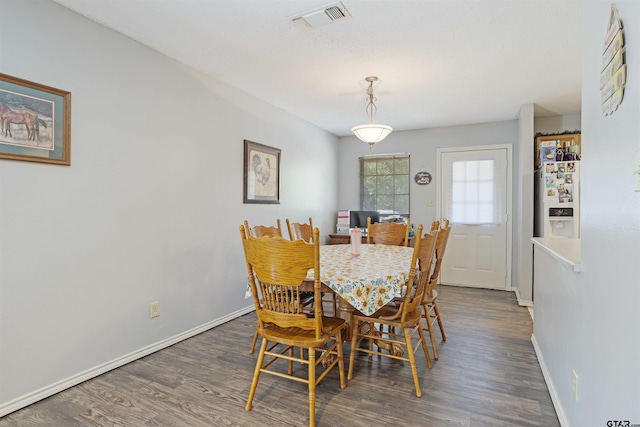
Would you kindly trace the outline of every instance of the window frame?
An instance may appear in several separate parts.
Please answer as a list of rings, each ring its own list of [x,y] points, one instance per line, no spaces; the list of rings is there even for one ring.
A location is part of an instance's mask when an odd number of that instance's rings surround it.
[[[450,197],[447,201],[449,217],[452,223],[483,225],[498,224],[500,220],[500,213],[496,208],[496,200],[502,196],[498,185],[497,170],[498,165],[495,159],[474,159],[452,161],[452,172],[451,179],[452,189]],[[489,163],[489,169],[482,166]]]
[[[410,168],[410,155],[407,153],[399,153],[395,154],[367,155],[358,158],[359,170],[359,186],[360,190],[359,201],[360,210],[375,210],[383,213],[396,214],[404,216],[409,216],[410,212],[410,197],[411,193]],[[367,200],[365,193],[366,186],[365,177],[376,177],[376,188],[373,197],[375,201],[372,207],[371,200]],[[379,193],[378,186],[380,182],[380,177],[392,177],[393,183],[393,189],[391,193]],[[378,161],[393,160],[393,170],[389,173],[378,173]],[[379,199],[381,195],[384,196],[391,196],[392,200],[392,209],[383,209],[389,206],[379,206]],[[376,161],[376,174],[365,174],[365,162]],[[399,205],[404,202],[398,200],[398,196],[406,197],[406,207],[407,211],[403,212],[398,209]],[[406,193],[399,189],[396,180],[406,178],[406,184],[402,183],[406,189]],[[396,160],[407,160],[401,171],[396,171]]]

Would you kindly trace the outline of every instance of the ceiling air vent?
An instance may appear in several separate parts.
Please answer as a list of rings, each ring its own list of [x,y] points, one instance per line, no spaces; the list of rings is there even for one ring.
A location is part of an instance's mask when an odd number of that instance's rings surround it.
[[[348,17],[346,10],[341,9],[340,5],[333,5],[325,9],[325,12],[333,22],[340,19],[344,19]]]
[[[298,26],[304,28],[311,28],[329,24],[335,21],[349,18],[352,16],[341,2],[336,2],[323,7],[323,8],[304,13],[291,19]]]

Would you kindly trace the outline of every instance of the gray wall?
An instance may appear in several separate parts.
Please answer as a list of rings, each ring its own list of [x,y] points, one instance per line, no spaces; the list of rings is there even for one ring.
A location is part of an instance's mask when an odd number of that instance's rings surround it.
[[[482,145],[509,144],[513,145],[513,222],[512,287],[516,292],[521,305],[532,305],[532,247],[530,240],[533,234],[533,153],[535,132],[558,132],[580,128],[580,115],[533,118],[534,104],[522,105],[519,120],[406,131],[393,133],[382,142],[374,146],[373,154],[408,152],[411,156],[411,178],[419,171],[429,171],[434,178],[431,184],[423,187],[411,182],[411,219],[413,223],[427,225],[437,218],[438,206],[426,207],[426,201],[430,198],[436,200],[437,176],[436,163],[436,149]],[[359,209],[359,196],[358,157],[369,154],[369,147],[354,136],[340,138],[339,146],[338,169],[339,176],[338,205],[339,209]]]
[[[482,145],[507,144],[516,145],[518,141],[518,120],[509,121],[398,132],[394,132],[383,141],[374,146],[374,154],[406,152],[410,154],[411,181],[410,212],[412,222],[417,225],[429,226],[436,218],[437,207],[426,207],[427,198],[436,199],[437,177],[436,162],[436,149]],[[354,136],[339,138],[338,179],[340,183],[338,194],[338,208],[343,209],[359,209],[359,180],[358,157],[369,153],[369,146]],[[429,171],[433,178],[431,184],[424,186],[416,185],[412,178],[418,171]]]
[[[556,116],[548,117],[539,117],[535,118],[534,129],[535,133],[541,132],[546,134],[557,133],[561,133],[565,131],[581,130],[581,116],[577,114],[575,115]]]
[[[534,340],[554,402],[563,423],[568,426],[605,426],[609,420],[629,420],[631,424],[640,423],[640,332],[640,192],[633,192],[633,173],[636,169],[635,156],[640,147],[640,89],[635,76],[640,75],[640,50],[636,48],[640,37],[640,4],[636,1],[616,1],[616,5],[624,26],[626,46],[627,82],[622,103],[612,116],[602,116],[599,86],[603,44],[609,20],[611,1],[587,1],[583,5],[582,130],[583,152],[581,179],[581,236],[582,272],[559,281],[546,288],[550,293],[535,304]],[[579,400],[575,402],[571,390],[573,370],[579,375]]]
[[[512,284],[516,293],[519,303],[523,305],[532,305],[532,266],[533,252],[531,241],[533,234],[533,186],[534,108],[534,104],[525,104],[520,108],[519,129],[519,143],[514,151],[514,176],[513,195],[514,205],[513,216],[514,214]]]
[[[337,178],[337,137],[204,75],[47,0],[14,1],[0,0],[0,70],[4,73],[72,92],[71,167],[0,160],[0,415],[35,400],[246,311],[253,303],[244,299],[246,273],[237,226],[246,218],[252,223],[274,223],[276,218],[304,220],[311,215],[325,236],[335,225]],[[281,205],[246,205],[242,203],[243,143],[244,138],[282,149]],[[149,319],[149,303],[160,301],[160,318]]]
[[[528,153],[533,150],[533,136],[521,138],[521,120],[508,121],[416,130],[412,131],[394,132],[382,142],[374,146],[374,154],[408,152],[411,156],[411,200],[410,213],[412,224],[428,227],[433,220],[438,220],[438,206],[428,207],[425,202],[430,198],[437,202],[436,194],[438,185],[436,149],[485,145],[509,144],[513,146],[512,173],[512,181],[516,183],[520,182],[521,169],[520,152]],[[359,209],[359,196],[358,157],[369,153],[369,146],[354,137],[341,137],[339,144],[338,170],[340,186],[338,192],[338,205],[340,209]],[[513,243],[511,284],[517,291],[522,268],[518,261],[518,257],[522,252],[516,245],[522,243],[519,217],[521,199],[518,185],[513,185],[513,213],[515,217],[512,221],[513,232],[512,243]],[[413,177],[417,172],[426,170],[431,173],[433,179],[430,185],[420,186],[413,181]],[[529,262],[523,266],[529,269],[526,295],[531,295],[531,256]],[[520,145],[524,141],[532,150],[521,150]],[[531,234],[526,240],[529,248]],[[531,189],[530,197],[533,204],[533,193]]]
[[[209,78],[45,0],[16,1],[0,0],[0,71],[72,92],[72,167],[65,167],[0,160],[0,415],[110,367],[244,311],[251,304],[243,298],[245,282],[237,226],[245,218],[253,222],[273,222],[276,218],[312,216],[323,232],[333,230],[337,208],[358,208],[357,157],[368,152],[368,146],[352,137],[338,139],[267,104]],[[551,390],[567,425],[605,425],[608,419],[640,420],[640,365],[635,361],[640,351],[640,285],[640,194],[632,191],[633,156],[640,147],[640,91],[632,76],[640,74],[638,49],[626,49],[629,81],[621,108],[611,117],[601,116],[598,86],[602,42],[609,15],[610,1],[584,3],[583,115],[582,271],[578,285],[558,288],[551,307],[535,307],[537,319],[552,310],[563,315],[561,323],[533,331]],[[375,148],[375,153],[408,151],[412,156],[412,174],[422,169],[435,173],[435,148],[486,144],[519,143],[519,122],[510,122],[396,132]],[[242,139],[253,140],[283,149],[282,205],[242,205]],[[412,216],[415,222],[430,223],[435,217],[435,208],[425,207],[426,198],[435,198],[435,183],[422,187],[412,186]],[[616,2],[624,23],[628,47],[638,40],[640,5],[632,1]],[[580,374],[580,402],[573,402],[570,392],[571,370]],[[148,319],[149,302],[160,300],[160,318]],[[562,349],[554,352],[552,342],[563,342]],[[194,121],[207,126],[185,125]]]

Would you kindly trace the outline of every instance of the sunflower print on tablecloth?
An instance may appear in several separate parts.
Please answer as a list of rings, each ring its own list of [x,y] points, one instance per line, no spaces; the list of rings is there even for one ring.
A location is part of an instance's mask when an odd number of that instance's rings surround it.
[[[375,312],[391,300],[395,295],[399,293],[407,279],[413,249],[405,247],[378,245],[362,245],[360,257],[351,257],[349,251],[349,245],[335,245],[333,246],[321,246],[321,281],[331,288],[352,306],[364,314],[369,315]]]

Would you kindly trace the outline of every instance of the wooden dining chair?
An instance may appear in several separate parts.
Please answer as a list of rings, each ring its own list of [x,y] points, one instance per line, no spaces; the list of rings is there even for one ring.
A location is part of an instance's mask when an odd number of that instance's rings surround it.
[[[287,217],[286,222],[290,240],[303,240],[308,243],[312,242],[313,236],[313,224],[312,219],[313,218],[309,217],[309,224],[305,223],[291,222]]]
[[[253,227],[250,227],[247,220],[244,221],[244,229],[247,234],[247,238],[250,235],[255,238],[268,237],[283,237],[280,218],[276,220],[276,226],[271,226],[257,225]],[[303,307],[310,307],[313,302],[313,297],[311,293],[305,292],[303,295]],[[250,354],[254,353],[258,337],[258,330],[256,326],[256,330],[254,333],[250,349]]]
[[[309,224],[305,223],[291,222],[287,217],[286,222],[290,240],[303,240],[308,243],[312,242],[313,234],[312,235],[313,225],[312,218],[309,216]],[[332,308],[334,317],[337,313],[337,298],[334,292],[322,292],[322,298],[323,310],[325,302],[329,303]]]
[[[314,295],[318,301],[321,297],[319,233],[318,227],[313,230],[313,243],[307,243],[302,240],[291,241],[278,237],[257,239],[247,234],[243,226],[239,226],[244,250],[248,276],[258,319],[258,332],[262,340],[246,407],[247,411],[251,409],[260,374],[266,373],[308,384],[309,406],[309,426],[315,426],[315,387],[337,364],[339,372],[341,389],[346,387],[342,343],[342,332],[347,325],[344,319],[323,316],[321,306],[316,306],[312,315],[303,312],[300,286],[305,281],[309,268],[314,270]],[[293,362],[305,363],[308,373],[301,376],[293,374]],[[294,356],[294,346],[307,349],[298,358]],[[283,368],[281,361],[287,361],[288,369]]]
[[[409,362],[416,392],[416,396],[420,397],[422,393],[420,388],[415,358],[418,348],[422,347],[428,367],[432,367],[431,361],[421,323],[422,308],[421,304],[430,274],[438,231],[422,236],[422,225],[419,225],[409,272],[407,284],[412,284],[416,275],[416,267],[420,272],[415,290],[405,289],[405,298],[395,304],[387,304],[370,316],[356,313],[352,316],[352,335],[350,359],[348,378],[352,380],[356,352],[363,352],[372,355],[382,356]],[[359,347],[357,342],[362,339],[369,339],[369,347]],[[393,350],[387,353],[383,352],[382,348],[389,348]],[[388,328],[387,332],[381,332],[385,324]],[[374,351],[374,343],[378,349]],[[381,325],[379,330],[376,325]]]
[[[368,218],[367,223],[367,244],[373,243],[400,246],[408,246],[409,244],[410,219],[407,217],[407,223],[405,224],[391,222],[371,223],[371,218]]]
[[[429,333],[435,360],[439,358],[435,339],[434,326],[435,322],[437,322],[441,333],[442,341],[446,341],[446,335],[444,330],[441,315],[437,303],[437,298],[438,294],[436,288],[438,283],[441,266],[444,256],[451,229],[448,218],[443,221],[443,226],[439,231],[436,241],[435,252],[434,265],[428,281],[426,287],[422,303],[423,309],[422,317],[426,320],[427,326],[427,330]]]
[[[283,237],[280,219],[277,219],[276,226],[271,226],[257,225],[253,227],[249,227],[248,221],[246,219],[244,222],[245,231],[250,235],[256,238],[265,237],[263,236],[274,237]]]

